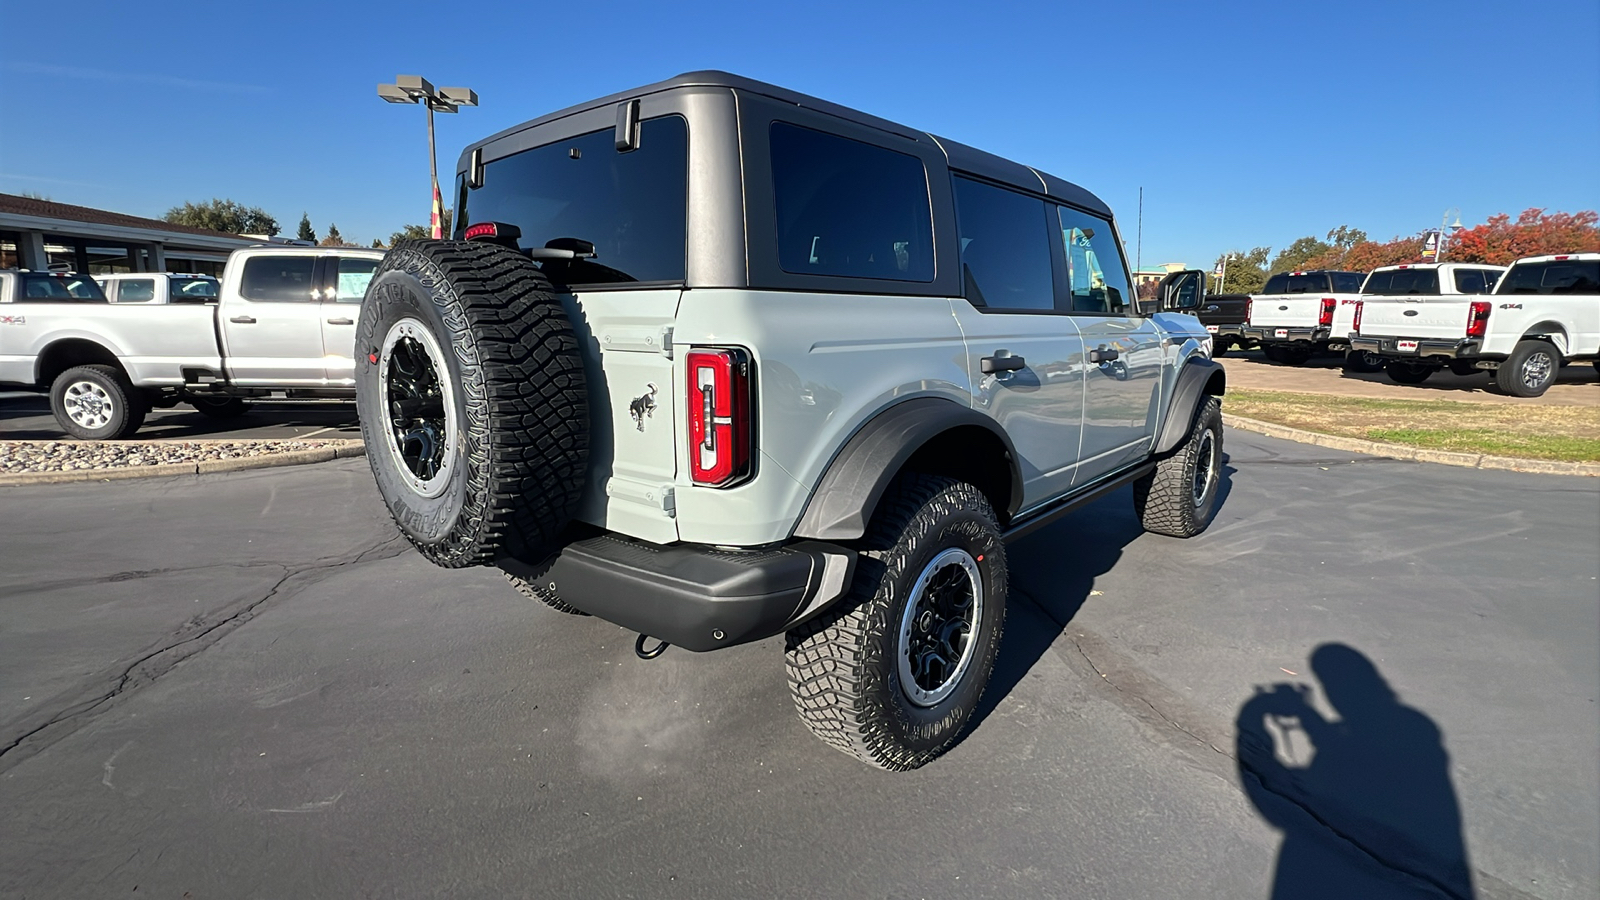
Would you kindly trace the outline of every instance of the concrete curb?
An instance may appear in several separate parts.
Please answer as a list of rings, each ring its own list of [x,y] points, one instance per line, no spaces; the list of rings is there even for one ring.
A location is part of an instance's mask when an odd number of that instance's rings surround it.
[[[364,444],[356,439],[335,446],[267,454],[259,456],[221,459],[182,463],[100,469],[85,469],[65,471],[20,473],[0,476],[0,487],[31,485],[122,480],[140,478],[205,474],[306,464],[366,455]]]
[[[1473,468],[1506,470],[1529,473],[1600,477],[1600,463],[1526,459],[1408,447],[1396,444],[1319,433],[1224,413],[1224,424],[1238,429],[1333,449],[1403,460],[1426,462]]]

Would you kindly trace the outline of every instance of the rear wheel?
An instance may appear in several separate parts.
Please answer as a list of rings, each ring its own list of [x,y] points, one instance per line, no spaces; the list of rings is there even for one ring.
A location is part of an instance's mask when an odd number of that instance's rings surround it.
[[[1390,380],[1400,384],[1412,385],[1421,384],[1429,378],[1434,371],[1434,367],[1424,364],[1403,361],[1391,360],[1386,364],[1385,371]]]
[[[1206,398],[1196,415],[1187,440],[1175,451],[1159,460],[1154,471],[1136,481],[1133,486],[1135,509],[1145,529],[1152,532],[1182,538],[1192,537],[1205,530],[1215,516],[1222,465],[1222,440],[1220,400],[1213,396]]]
[[[1536,397],[1542,395],[1554,381],[1560,370],[1562,363],[1560,352],[1549,342],[1537,340],[1525,340],[1518,343],[1507,358],[1496,371],[1496,384],[1502,392],[1521,397]]]
[[[1315,353],[1314,348],[1292,346],[1283,349],[1280,354],[1280,361],[1286,365],[1299,366],[1303,365],[1311,359]]]
[[[1225,356],[1232,345],[1230,340],[1224,339],[1215,339],[1213,343],[1212,358],[1219,358]]]
[[[1453,374],[1464,377],[1477,374],[1483,371],[1476,368],[1475,360],[1469,359],[1453,359],[1448,363],[1448,367]]]
[[[992,671],[1004,621],[1007,584],[1006,552],[988,501],[975,486],[944,477],[912,474],[903,477],[879,505],[865,540],[851,595],[823,615],[788,633],[785,665],[800,718],[823,742],[885,770],[918,768],[943,754],[961,735],[976,708]]]
[[[60,427],[73,437],[82,440],[113,440],[128,437],[135,433],[143,423],[148,407],[147,400],[136,391],[123,373],[113,366],[99,364],[74,367],[63,372],[53,381],[50,393],[52,411]]]
[[[1369,351],[1351,350],[1345,354],[1344,367],[1345,371],[1356,373],[1373,373],[1383,370],[1385,363],[1383,357]]]
[[[398,527],[428,560],[446,568],[485,564],[503,556],[542,562],[558,550],[558,536],[574,513],[585,482],[589,436],[586,386],[578,345],[567,317],[543,275],[528,259],[509,249],[484,243],[421,241],[399,243],[379,265],[363,302],[355,347],[358,411],[374,477]]]
[[[248,405],[243,399],[235,397],[190,397],[189,401],[199,413],[211,418],[222,419],[228,419],[235,418],[244,414],[248,411]]]

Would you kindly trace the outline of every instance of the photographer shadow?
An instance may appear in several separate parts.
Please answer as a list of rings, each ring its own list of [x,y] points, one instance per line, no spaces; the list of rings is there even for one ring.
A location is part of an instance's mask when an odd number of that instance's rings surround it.
[[[1242,787],[1265,820],[1283,833],[1271,894],[1273,900],[1364,897],[1433,897],[1468,898],[1475,897],[1457,797],[1452,786],[1442,732],[1426,714],[1404,704],[1368,658],[1348,645],[1333,643],[1318,646],[1309,659],[1326,703],[1338,716],[1327,719],[1312,705],[1313,687],[1283,683],[1261,688],[1239,708],[1235,753]]]

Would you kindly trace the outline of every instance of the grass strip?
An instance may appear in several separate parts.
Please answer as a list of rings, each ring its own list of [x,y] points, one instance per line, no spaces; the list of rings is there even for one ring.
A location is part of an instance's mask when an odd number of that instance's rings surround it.
[[[1225,399],[1223,409],[1232,414],[1316,432],[1432,449],[1525,458],[1582,462],[1600,461],[1600,407],[1547,406],[1527,404],[1492,404],[1434,400],[1399,400],[1251,390],[1230,390]]]

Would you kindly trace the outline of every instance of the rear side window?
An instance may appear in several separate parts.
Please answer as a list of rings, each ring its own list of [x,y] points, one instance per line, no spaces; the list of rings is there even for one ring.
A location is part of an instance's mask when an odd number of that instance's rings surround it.
[[[1127,275],[1113,229],[1109,221],[1069,207],[1059,207],[1059,218],[1065,249],[1068,280],[1073,311],[1116,315],[1125,314],[1131,297]]]
[[[377,260],[361,258],[339,258],[337,269],[336,302],[349,302],[358,303],[362,301],[378,264]]]
[[[1497,293],[1506,294],[1537,294],[1554,295],[1577,294],[1600,294],[1600,260],[1570,260],[1520,264],[1513,266],[1505,275]]]
[[[1278,294],[1286,292],[1289,275],[1285,273],[1280,273],[1269,278],[1261,291],[1265,294]]]
[[[241,283],[241,295],[248,300],[260,302],[308,302],[312,300],[314,257],[271,254],[252,257],[245,261]]]
[[[118,282],[117,302],[148,302],[154,299],[155,291],[153,279],[123,279]]]
[[[1396,269],[1374,272],[1368,276],[1365,285],[1360,289],[1360,293],[1378,295],[1436,295],[1440,293],[1438,271],[1434,269]]]
[[[39,273],[21,273],[17,301],[22,302],[30,301],[41,302],[106,302],[106,297],[98,283],[88,276]]]
[[[195,303],[217,302],[219,293],[217,279],[204,277],[202,278],[172,278],[169,283],[170,301],[174,303],[190,302]]]
[[[1341,272],[1332,274],[1334,292],[1341,293],[1360,293],[1364,276],[1358,273],[1345,273]]]
[[[782,122],[773,122],[769,131],[780,267],[788,273],[927,282],[934,278],[931,213],[925,167],[916,157],[858,141]]]
[[[594,259],[540,262],[552,279],[567,286],[640,282],[682,282],[685,271],[688,145],[687,124],[681,116],[665,116],[642,121],[637,149],[627,152],[616,151],[614,129],[609,128],[534,148],[486,164],[482,188],[463,191],[457,234],[469,224],[494,221],[516,225],[521,231],[519,243],[523,249],[544,248],[549,242],[564,238],[592,242],[597,253]]]
[[[1492,291],[1495,281],[1488,276],[1496,274],[1492,270],[1472,269],[1457,269],[1454,274],[1454,281],[1456,292],[1464,294],[1485,294]]]
[[[1051,310],[1055,308],[1052,267],[1044,201],[1030,196],[959,177],[953,179],[959,235],[964,296],[976,307],[1000,310]]]

